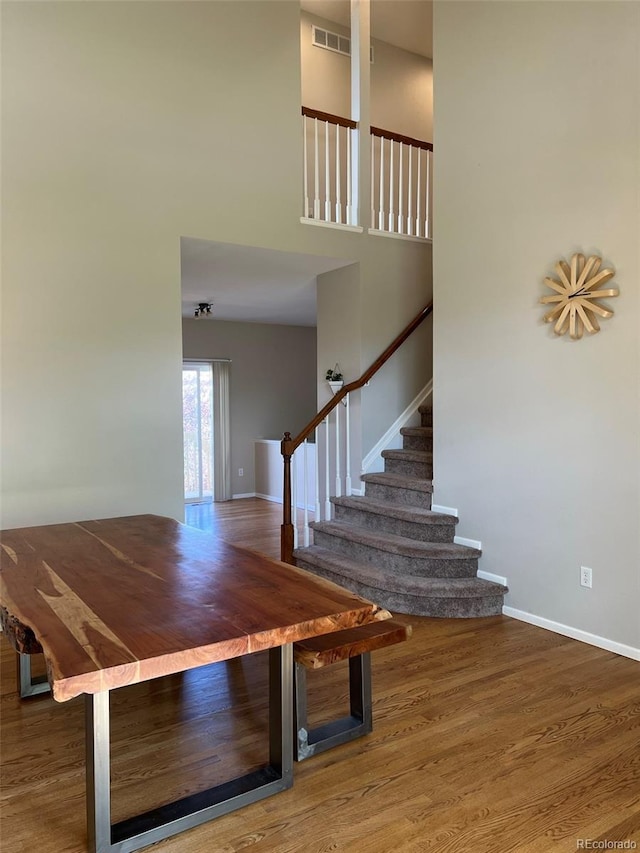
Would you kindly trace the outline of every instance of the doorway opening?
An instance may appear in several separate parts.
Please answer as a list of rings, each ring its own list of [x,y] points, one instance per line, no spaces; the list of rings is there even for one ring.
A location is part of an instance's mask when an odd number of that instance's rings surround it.
[[[213,501],[213,464],[214,441],[213,418],[213,377],[212,364],[203,362],[184,362],[182,373],[184,457],[184,498],[186,503],[197,503]]]

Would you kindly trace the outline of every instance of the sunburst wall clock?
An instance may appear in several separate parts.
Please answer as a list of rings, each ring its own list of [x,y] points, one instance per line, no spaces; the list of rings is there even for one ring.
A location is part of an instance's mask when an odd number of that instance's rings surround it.
[[[585,256],[581,254],[573,254],[570,265],[563,259],[557,262],[555,267],[559,280],[545,276],[544,283],[556,294],[541,297],[540,304],[555,304],[542,318],[547,324],[555,321],[554,332],[561,337],[568,331],[571,338],[580,340],[585,329],[592,335],[601,330],[597,317],[610,318],[614,312],[597,301],[598,299],[618,296],[620,291],[616,288],[599,289],[616,275],[613,269],[600,269],[603,259],[594,255],[585,260]]]

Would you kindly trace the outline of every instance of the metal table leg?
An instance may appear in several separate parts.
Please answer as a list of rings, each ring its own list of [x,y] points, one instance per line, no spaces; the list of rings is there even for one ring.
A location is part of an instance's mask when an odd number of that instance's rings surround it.
[[[293,747],[291,735],[293,724],[292,704],[293,688],[293,653],[291,644],[269,650],[269,763],[256,771],[118,823],[111,825],[110,792],[109,706],[109,691],[86,696],[86,788],[89,849],[92,853],[129,853],[289,788],[293,783]]]
[[[28,698],[45,693],[50,692],[50,687],[46,675],[32,677],[31,660],[31,655],[25,654],[18,652],[18,682],[20,698]]]

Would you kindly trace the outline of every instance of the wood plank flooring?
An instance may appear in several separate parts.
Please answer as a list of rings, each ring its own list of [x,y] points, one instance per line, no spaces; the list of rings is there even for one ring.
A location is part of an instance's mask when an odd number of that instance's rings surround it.
[[[373,653],[374,730],[371,735],[296,765],[293,789],[152,847],[159,853],[327,853],[508,853],[566,853],[579,849],[578,838],[595,843],[625,841],[640,848],[640,664],[505,617],[476,620],[444,620],[400,616],[414,627],[409,642]],[[114,691],[112,738],[113,816],[116,820],[256,766],[265,759],[266,711],[266,657],[254,656]],[[19,702],[15,685],[15,655],[2,638],[0,694],[2,768],[0,842],[1,853],[82,853],[86,848],[84,808],[84,706],[81,698],[59,705],[47,696]],[[278,556],[280,505],[248,499],[190,510],[188,519],[216,530],[224,537]],[[347,704],[346,663],[308,674],[312,723],[327,719]]]

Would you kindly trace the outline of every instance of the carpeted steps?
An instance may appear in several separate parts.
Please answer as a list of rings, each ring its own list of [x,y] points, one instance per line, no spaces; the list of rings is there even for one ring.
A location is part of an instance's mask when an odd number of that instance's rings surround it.
[[[386,472],[362,476],[367,495],[332,498],[334,520],[312,523],[314,546],[295,550],[296,564],[358,593],[393,611],[434,617],[474,617],[501,614],[505,587],[477,578],[478,561],[481,551],[453,543],[457,518],[431,511],[432,478],[432,415],[430,406],[421,406],[422,426],[402,429],[403,450],[383,451]]]

